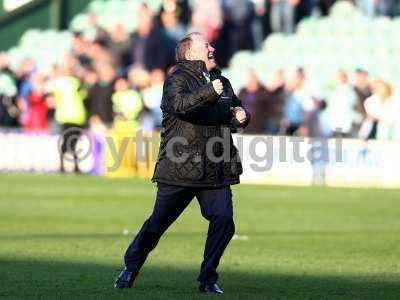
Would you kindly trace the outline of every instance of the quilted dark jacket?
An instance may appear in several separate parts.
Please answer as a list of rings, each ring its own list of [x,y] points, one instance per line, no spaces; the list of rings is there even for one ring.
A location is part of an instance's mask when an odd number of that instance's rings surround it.
[[[211,82],[207,83],[203,73],[206,69],[203,61],[181,61],[176,66],[174,70],[168,75],[164,84],[161,107],[163,115],[160,149],[158,159],[152,181],[181,186],[211,188],[215,188],[239,183],[239,176],[242,172],[242,166],[238,152],[233,143],[231,133],[235,131],[237,127],[246,127],[251,116],[246,112],[247,116],[246,122],[240,124],[232,117],[231,108],[241,106],[241,101],[236,97],[228,79],[222,76],[219,70],[215,69],[210,72],[211,80],[220,79],[224,86],[224,91],[221,96],[216,93]],[[226,136],[229,143],[216,143],[208,150],[213,156],[207,155],[207,142],[212,138],[216,139]],[[224,159],[215,160],[215,158],[221,157],[225,153]],[[229,148],[224,152],[224,145]]]

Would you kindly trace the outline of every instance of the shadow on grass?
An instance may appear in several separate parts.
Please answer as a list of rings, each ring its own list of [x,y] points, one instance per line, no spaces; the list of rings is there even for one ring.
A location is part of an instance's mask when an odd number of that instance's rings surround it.
[[[196,299],[205,297],[197,294],[197,285],[195,281],[197,274],[197,269],[168,266],[157,266],[149,265],[145,266],[132,289],[119,291],[113,289],[112,285],[115,277],[118,273],[118,267],[89,264],[43,261],[10,261],[0,260],[0,299]],[[377,280],[360,277],[344,277],[262,273],[242,272],[235,272],[231,270],[223,270],[221,274],[221,284],[225,290],[224,299],[364,299],[399,299],[400,293],[400,281],[393,281]]]
[[[15,241],[21,240],[25,241],[29,240],[50,241],[54,241],[55,239],[70,240],[76,240],[117,239],[126,239],[130,240],[134,237],[134,233],[130,232],[125,236],[121,233],[90,233],[84,234],[80,233],[68,234],[70,233],[38,234],[0,234],[0,242]],[[302,230],[298,229],[282,230],[247,231],[242,232],[252,237],[266,237],[281,236],[283,235],[287,237],[294,236],[302,237],[320,235],[335,235],[340,234],[341,236],[346,235],[362,234],[391,233],[397,233],[396,228],[390,229],[380,229],[372,228],[374,229],[356,230],[330,229],[312,229]],[[162,237],[192,237],[197,235],[202,238],[204,237],[204,231],[193,231],[189,232],[166,232]]]

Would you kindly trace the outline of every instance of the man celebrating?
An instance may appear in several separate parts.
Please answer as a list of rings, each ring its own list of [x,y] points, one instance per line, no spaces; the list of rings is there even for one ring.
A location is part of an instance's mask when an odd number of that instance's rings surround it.
[[[243,172],[238,152],[233,143],[230,133],[240,127],[246,127],[251,116],[241,107],[241,102],[235,95],[228,79],[220,75],[221,71],[217,69],[214,57],[214,49],[200,33],[191,33],[180,41],[176,48],[177,65],[167,78],[164,84],[161,108],[163,112],[163,128],[158,159],[152,181],[157,182],[157,194],[153,212],[126,251],[125,256],[125,268],[118,277],[115,283],[115,288],[130,288],[144,263],[150,251],[154,249],[162,235],[184,210],[195,196],[199,202],[203,217],[210,221],[203,259],[198,279],[200,291],[204,293],[220,294],[224,293],[217,284],[218,275],[216,271],[221,257],[234,233],[232,198],[230,185],[239,183],[239,175]],[[228,136],[228,143],[215,141],[225,140]]]

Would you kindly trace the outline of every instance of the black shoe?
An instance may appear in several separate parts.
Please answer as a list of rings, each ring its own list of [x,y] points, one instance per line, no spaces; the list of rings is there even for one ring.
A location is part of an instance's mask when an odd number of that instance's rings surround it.
[[[114,284],[114,288],[118,289],[131,288],[133,284],[135,277],[136,277],[134,273],[124,268],[117,278]]]
[[[201,293],[214,294],[223,294],[223,290],[215,283],[216,284],[208,284],[202,283],[201,285],[200,283],[199,289]]]

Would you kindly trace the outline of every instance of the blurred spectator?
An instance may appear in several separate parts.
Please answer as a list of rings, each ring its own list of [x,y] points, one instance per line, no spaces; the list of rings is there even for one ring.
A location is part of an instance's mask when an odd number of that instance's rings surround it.
[[[271,5],[270,18],[271,28],[273,32],[280,32],[289,34],[294,32],[295,18],[296,8],[299,4],[301,0],[270,0]]]
[[[257,50],[261,49],[266,35],[264,30],[264,26],[267,9],[266,8],[266,0],[253,0],[253,6],[254,14],[251,23],[251,30],[253,41],[253,49]]]
[[[286,94],[284,106],[283,111],[283,118],[281,122],[281,132],[288,135],[294,135],[297,130],[301,127],[304,121],[304,111],[301,102],[301,100],[296,92],[299,87],[299,81],[293,78],[287,81],[286,90]]]
[[[19,120],[20,125],[26,123],[27,113],[29,109],[29,105],[28,96],[32,88],[31,76],[36,72],[36,63],[31,59],[27,57],[22,63],[18,71],[19,79],[20,83],[18,92],[17,104],[20,111]]]
[[[138,92],[130,88],[127,78],[121,77],[115,81],[115,92],[112,96],[113,110],[115,113],[114,126],[117,130],[125,132],[132,135],[135,134],[139,127],[138,118],[141,111],[143,107],[141,96]]]
[[[271,79],[268,83],[267,88],[268,95],[265,110],[265,115],[266,119],[265,122],[265,133],[270,134],[278,134],[280,130],[280,127],[283,116],[283,109],[285,101],[285,75],[283,70],[277,70],[273,75]]]
[[[356,0],[356,4],[364,16],[371,17],[373,17],[375,14],[375,6],[377,1],[373,0]]]
[[[312,16],[317,17],[321,16],[322,12],[319,10],[318,12],[318,2],[321,0],[299,0],[299,4],[296,6],[295,21],[295,25],[299,22],[304,18]],[[317,14],[312,14],[315,12]]]
[[[310,151],[311,159],[310,159],[313,171],[312,182],[318,185],[325,183],[326,167],[329,162],[329,148],[326,142],[324,142],[323,138],[328,138],[327,132],[324,130],[323,121],[321,117],[323,112],[326,107],[326,103],[324,100],[314,99],[315,105],[315,109],[312,111],[307,113],[306,116],[304,126],[301,127],[304,128],[303,133],[310,137],[311,147]]]
[[[130,38],[128,33],[121,24],[116,24],[113,28],[110,33],[109,37],[107,40],[107,49],[112,57],[114,67],[118,74],[121,75],[125,74],[127,68],[131,62],[130,52],[131,48],[131,43]]]
[[[251,33],[251,18],[253,15],[254,10],[253,3],[249,0],[222,0],[222,6],[224,14],[225,22],[224,29],[226,32],[228,43],[225,47],[227,48],[227,59],[229,60],[233,55],[237,51],[241,49],[253,49],[253,41]]]
[[[247,79],[245,87],[239,92],[239,98],[241,99],[243,107],[249,111],[252,116],[252,120],[246,128],[244,133],[253,134],[260,134],[264,133],[265,129],[266,112],[267,108],[268,94],[267,90],[262,86],[256,73],[254,72],[250,72]]]
[[[17,126],[17,118],[20,112],[16,104],[15,97],[16,99],[17,91],[16,78],[9,68],[8,63],[8,56],[4,53],[0,53],[0,126]]]
[[[132,68],[128,75],[131,83],[133,87],[139,91],[144,96],[152,85],[152,80],[151,76],[149,72],[143,69],[137,68]],[[141,124],[141,128],[145,131],[149,131],[153,130],[155,126],[154,121],[153,114],[152,116],[151,110],[149,110],[145,103],[145,106],[140,117]],[[153,69],[152,73],[157,71]],[[161,99],[158,100],[161,101]]]
[[[358,7],[363,14],[368,17],[381,16],[390,17],[394,17],[396,13],[396,5],[399,5],[398,1],[394,0],[357,0],[356,3]]]
[[[190,20],[191,12],[188,0],[164,0],[162,5],[161,12],[164,11],[174,11],[178,19],[178,22],[183,24],[186,28]]]
[[[337,1],[335,0],[310,0],[309,2],[310,10],[310,14],[314,17],[326,16],[329,14],[331,6]],[[300,6],[303,2],[305,1],[300,1]],[[370,0],[366,0],[368,1]]]
[[[201,33],[211,43],[217,39],[219,32],[222,27],[223,23],[223,13],[221,9],[221,6],[218,0],[195,0],[193,5],[192,20],[191,18],[193,30]]]
[[[294,87],[290,95],[301,104],[301,110],[303,113],[303,124],[297,130],[296,134],[307,136],[312,133],[310,132],[314,126],[317,126],[315,134],[317,136],[320,132],[327,136],[329,129],[326,128],[325,122],[323,122],[323,112],[326,105],[324,99],[321,89],[317,81],[307,75],[303,68],[298,68],[289,84]],[[301,111],[297,111],[298,114]],[[295,118],[299,120],[301,118]]]
[[[138,16],[138,27],[132,38],[132,61],[134,66],[144,68],[147,70],[151,70],[159,68],[165,70],[174,63],[174,54],[175,42],[168,37],[164,29],[155,27],[152,13],[146,4],[142,4]]]
[[[371,90],[369,80],[369,76],[368,72],[362,69],[357,69],[355,73],[354,88],[354,90],[357,96],[357,101],[356,110],[362,118],[363,120],[366,116],[366,113],[364,103],[366,99],[370,97],[372,93]]]
[[[337,85],[331,96],[329,98],[329,111],[331,120],[331,130],[335,133],[341,136],[346,137],[350,137],[352,133],[352,129],[356,114],[355,110],[357,102],[356,95],[354,90],[350,84],[348,76],[346,72],[342,70],[340,70],[337,75]]]
[[[150,74],[147,70],[140,68],[131,68],[129,71],[128,76],[130,83],[135,89],[140,91],[141,93],[151,85],[151,81]]]
[[[152,85],[142,90],[144,104],[146,109],[148,112],[148,119],[146,130],[152,130],[161,128],[162,112],[160,108],[162,96],[163,89],[163,85],[165,78],[165,74],[163,70],[159,69],[156,69],[151,72],[150,76]]]
[[[6,52],[0,52],[0,71],[4,71],[4,70],[8,69],[8,64],[9,64],[8,60],[8,56]]]
[[[89,11],[88,13],[87,11],[85,15],[86,19],[86,26],[82,33],[84,37],[86,40],[91,42],[97,40],[105,40],[107,36],[107,34],[106,30],[99,25],[97,15]]]
[[[99,76],[95,69],[91,67],[87,69],[86,69],[83,76],[82,80],[82,84],[85,90],[87,91],[91,90],[89,89],[94,86],[99,80]]]
[[[367,115],[367,117],[363,123],[360,132],[360,137],[367,139],[376,138],[380,140],[400,140],[400,121],[399,117],[400,113],[400,99],[394,94],[391,86],[386,82],[382,80],[377,80],[374,85],[374,94],[365,101],[365,108]]]
[[[98,39],[100,40],[96,40],[91,43],[89,43],[88,53],[91,60],[91,65],[98,64],[114,64],[114,61],[112,56],[106,47],[107,45],[107,40],[105,39]]]
[[[54,98],[55,118],[57,123],[61,125],[62,142],[60,154],[60,160],[61,172],[65,172],[64,162],[65,154],[69,153],[72,155],[74,162],[74,171],[79,173],[78,158],[76,147],[81,133],[81,129],[84,125],[86,120],[86,113],[84,103],[85,94],[82,88],[80,80],[74,76],[72,70],[64,66],[58,66],[55,71],[57,76],[51,83],[51,91]]]
[[[184,25],[179,20],[178,15],[176,9],[178,8],[173,6],[169,8],[169,6],[164,6],[164,10],[161,11],[160,20],[161,18],[161,23],[166,32],[169,38],[177,43],[180,40],[186,35],[186,29]]]
[[[113,120],[114,115],[113,114],[112,96],[114,91],[114,81],[116,76],[116,72],[111,64],[102,64],[97,66],[97,71],[99,75],[99,79],[89,90],[87,96],[87,106],[89,117],[89,125],[91,129],[101,135],[101,133],[105,131],[105,129],[111,127]]]
[[[321,138],[325,137],[325,138],[329,137],[330,132],[326,131],[323,125],[323,121],[321,117],[323,112],[327,106],[326,102],[322,99],[313,98],[314,105],[314,109],[305,113],[304,123],[300,129],[300,134],[304,136],[315,138]]]
[[[306,113],[312,111],[316,109],[315,104],[315,100],[322,100],[323,98],[321,90],[319,84],[314,80],[308,76],[303,68],[298,68],[295,73],[293,79],[294,83],[293,84],[297,87],[294,91],[295,95],[300,102],[302,106],[302,108]]]
[[[88,52],[90,44],[83,36],[80,32],[75,32],[74,35],[72,48],[71,53],[79,63],[82,67],[87,67],[91,66],[92,62],[92,60],[89,55]]]
[[[48,107],[46,101],[47,97],[45,89],[45,80],[44,76],[37,73],[31,76],[32,87],[30,91],[27,96],[28,104],[28,108],[26,114],[26,118],[24,124],[24,130],[28,132],[44,132],[48,130]]]
[[[377,16],[394,17],[396,8],[396,3],[398,6],[398,1],[394,0],[376,0],[374,1],[375,7],[375,15]]]

